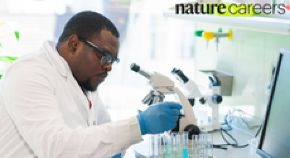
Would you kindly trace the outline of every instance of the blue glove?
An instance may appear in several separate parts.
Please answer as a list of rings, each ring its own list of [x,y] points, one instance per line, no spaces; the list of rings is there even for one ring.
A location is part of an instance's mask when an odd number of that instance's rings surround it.
[[[180,115],[180,111],[182,107],[179,103],[171,102],[161,102],[159,103],[151,106],[143,112],[137,116],[140,125],[141,131],[143,135],[148,134],[156,134],[173,129],[176,125],[176,121],[178,120],[178,115]]]
[[[113,158],[121,158],[121,154],[122,153],[118,154],[112,157]]]

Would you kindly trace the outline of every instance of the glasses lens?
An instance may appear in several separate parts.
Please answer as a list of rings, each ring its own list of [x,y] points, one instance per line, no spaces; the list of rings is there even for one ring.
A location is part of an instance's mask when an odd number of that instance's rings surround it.
[[[112,56],[108,55],[104,55],[106,56],[103,56],[101,60],[101,64],[102,66],[106,65],[110,65],[108,64],[112,63]]]

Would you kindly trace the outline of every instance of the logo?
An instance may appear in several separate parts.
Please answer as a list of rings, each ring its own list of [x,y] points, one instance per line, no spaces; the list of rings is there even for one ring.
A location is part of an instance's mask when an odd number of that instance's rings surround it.
[[[273,14],[277,13],[281,14],[285,14],[286,11],[285,4],[271,4],[267,3],[262,5],[257,3],[255,4],[243,4],[245,3],[237,4],[226,4],[222,3],[210,4],[202,4],[196,3],[194,4],[190,3],[184,4],[186,3],[181,3],[179,4],[175,4],[175,14],[216,14],[220,16],[251,16],[254,14],[263,14],[261,13],[268,14]]]

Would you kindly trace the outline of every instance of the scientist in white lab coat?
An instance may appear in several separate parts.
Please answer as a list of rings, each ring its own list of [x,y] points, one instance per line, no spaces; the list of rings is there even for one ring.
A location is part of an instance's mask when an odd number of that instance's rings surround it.
[[[40,49],[33,53],[22,57],[16,61],[8,68],[0,81],[0,158],[99,158],[116,157],[120,156],[121,151],[126,149],[131,145],[140,142],[141,135],[162,133],[175,127],[178,116],[180,113],[181,105],[173,102],[164,102],[151,106],[141,114],[128,119],[110,123],[110,117],[102,103],[98,95],[97,90],[98,85],[104,81],[108,73],[112,68],[114,63],[118,62],[119,34],[116,28],[110,20],[98,13],[88,11],[75,14],[67,23],[57,44],[47,40]]]

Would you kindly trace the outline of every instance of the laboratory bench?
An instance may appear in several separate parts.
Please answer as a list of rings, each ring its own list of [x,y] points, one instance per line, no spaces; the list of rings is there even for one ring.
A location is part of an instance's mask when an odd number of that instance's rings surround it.
[[[247,147],[243,148],[234,148],[230,146],[227,146],[228,150],[214,148],[213,151],[214,158],[260,158],[260,156],[256,154],[256,146],[254,145],[248,145]],[[141,143],[134,145],[131,149],[133,148],[134,152],[136,158],[146,158],[147,155],[148,157],[149,150],[149,146],[148,141],[142,141]],[[235,129],[231,130],[227,132],[232,135],[238,142],[239,145],[243,145],[247,144],[250,140],[254,138],[254,137]],[[213,134],[213,144],[226,144],[221,135],[220,131],[215,131],[211,134]],[[234,143],[228,136],[224,133],[225,138],[230,142],[228,143]]]

